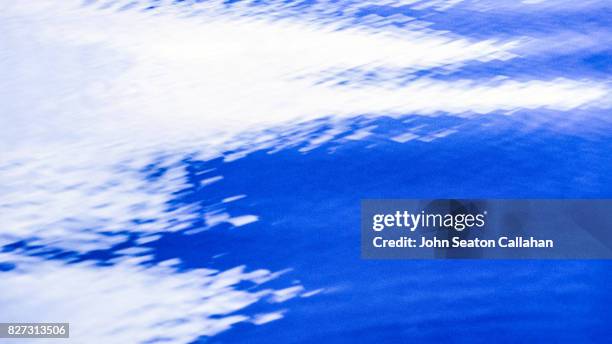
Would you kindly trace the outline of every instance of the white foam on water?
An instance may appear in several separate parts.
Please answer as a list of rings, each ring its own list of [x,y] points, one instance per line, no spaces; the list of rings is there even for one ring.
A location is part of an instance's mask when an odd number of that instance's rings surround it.
[[[128,259],[121,259],[111,266],[98,266],[90,263],[66,264],[56,261],[2,253],[0,257],[0,263],[9,262],[16,264],[16,268],[2,273],[0,281],[0,306],[3,318],[7,321],[36,322],[70,322],[70,343],[139,343],[162,338],[169,343],[188,343],[202,336],[211,336],[228,329],[238,322],[250,322],[259,325],[282,318],[283,313],[279,311],[253,317],[240,313],[242,309],[265,298],[272,297],[278,302],[277,291],[285,296],[284,301],[297,295],[289,295],[283,290],[262,289],[258,291],[239,290],[235,285],[245,282],[260,284],[276,277],[274,273],[266,270],[246,271],[243,266],[225,271],[202,269],[180,271],[167,264],[146,267],[134,263]],[[33,343],[54,342],[58,339],[35,339]]]

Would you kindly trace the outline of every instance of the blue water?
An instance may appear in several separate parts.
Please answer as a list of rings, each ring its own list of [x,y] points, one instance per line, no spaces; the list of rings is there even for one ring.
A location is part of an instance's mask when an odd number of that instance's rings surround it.
[[[120,239],[107,247],[101,244],[90,249],[40,239],[40,233],[1,237],[0,253],[39,259],[34,265],[53,262],[101,272],[100,283],[108,283],[107,293],[129,288],[108,271],[120,265],[115,259],[142,256],[125,249],[139,249],[151,256],[135,265],[148,271],[171,259],[181,260],[175,270],[155,276],[167,279],[202,268],[226,272],[238,266],[284,273],[260,284],[246,278],[233,282],[213,296],[202,296],[200,301],[220,297],[210,313],[155,318],[155,300],[122,316],[127,319],[151,312],[153,320],[139,332],[158,326],[192,321],[196,318],[222,319],[235,315],[252,315],[282,311],[282,318],[260,324],[241,320],[214,334],[203,333],[187,340],[168,335],[168,342],[219,343],[360,343],[430,342],[469,343],[606,343],[612,335],[612,263],[607,261],[368,261],[360,258],[359,217],[360,199],[373,198],[608,198],[612,196],[612,113],[608,105],[586,105],[564,110],[543,107],[502,109],[479,115],[440,112],[426,116],[408,113],[396,117],[383,113],[341,118],[342,129],[333,139],[311,148],[311,143],[338,125],[331,114],[319,114],[321,119],[281,125],[268,129],[275,137],[273,145],[254,149],[249,141],[209,159],[196,155],[197,148],[171,153],[176,163],[165,165],[164,151],[137,173],[144,185],[156,185],[177,168],[186,170],[184,184],[168,194],[167,212],[186,206],[194,217],[181,229],[155,231],[156,238],[145,243],[136,227],[157,221],[136,217],[127,228],[113,232],[96,223],[76,231]],[[568,1],[554,1],[543,7],[531,7],[515,2],[466,1],[448,9],[416,9],[409,6],[366,6],[355,12],[343,12],[343,4],[325,3],[325,11],[306,18],[305,10],[318,2],[305,0],[274,15],[323,22],[343,19],[348,27],[367,26],[359,21],[367,14],[411,16],[430,23],[429,29],[442,30],[473,39],[548,38],[554,44],[556,35],[572,33],[574,41],[538,51],[531,45],[523,55],[508,60],[468,61],[460,67],[399,70],[394,81],[399,85],[424,77],[443,82],[468,79],[477,83],[496,78],[520,81],[567,79],[609,85],[612,70],[610,4],[602,0],[578,5]],[[226,312],[217,309],[234,301],[234,291],[244,291],[252,295],[271,290],[281,290],[293,286],[303,288],[301,293],[276,303],[266,296]],[[382,83],[374,68],[363,73],[356,68],[332,77],[338,87]],[[19,270],[21,260],[0,257],[0,279],[17,284],[23,276],[36,277],[35,270]],[[153,11],[168,6],[181,8],[187,16],[197,16],[188,7],[200,2],[176,1],[163,5],[154,1],[122,7],[121,11]],[[219,212],[256,215],[258,220],[240,227],[226,221],[211,226],[206,217]],[[267,17],[275,5],[256,1],[247,17]],[[91,324],[105,324],[106,314],[93,307]],[[9,297],[0,299],[0,305],[19,305],[13,286]],[[47,224],[49,229],[85,225],[69,221]],[[392,139],[409,131],[419,137],[405,142]],[[4,182],[18,192],[28,188],[14,179]],[[57,321],[50,303],[43,303],[48,321]],[[105,300],[99,291],[85,293],[84,299]],[[227,156],[248,149],[246,156],[229,162]],[[203,181],[220,174],[224,178],[203,187]],[[367,129],[372,134],[356,140],[349,137]],[[0,309],[0,321],[23,321],[3,314]],[[1,202],[5,209],[14,209],[12,198]],[[182,294],[179,281],[167,289]],[[231,202],[222,201],[233,195],[248,195]],[[241,1],[227,1],[222,5],[230,9]],[[84,5],[106,8],[94,0]],[[163,342],[163,335],[143,342]],[[491,10],[480,10],[478,6],[494,4]],[[33,312],[22,317],[37,318]],[[0,167],[9,172],[13,165]],[[198,292],[210,290],[205,284]],[[450,134],[431,136],[451,130]]]
[[[603,261],[453,261],[427,262],[403,261],[363,261],[359,251],[359,201],[363,198],[601,198],[610,194],[611,142],[605,133],[582,135],[562,135],[551,130],[531,131],[505,116],[461,123],[459,132],[442,140],[399,144],[369,140],[339,147],[329,144],[305,155],[294,149],[270,155],[262,151],[232,163],[206,162],[193,170],[217,167],[226,178],[204,193],[193,190],[185,198],[192,202],[197,199],[202,205],[231,191],[247,193],[252,200],[235,202],[230,209],[238,212],[255,210],[262,218],[244,231],[221,227],[190,237],[177,235],[162,239],[154,245],[159,259],[174,257],[178,250],[188,266],[202,265],[202,252],[228,252],[226,256],[206,261],[207,265],[224,269],[246,261],[278,270],[290,265],[294,270],[288,277],[312,288],[332,287],[333,291],[313,298],[291,301],[287,305],[291,311],[282,321],[261,327],[242,325],[209,341],[214,343],[247,341],[259,343],[280,342],[401,342],[408,341],[495,342],[602,342],[610,335],[610,263]],[[378,123],[389,130],[401,126],[397,121],[380,119]],[[485,123],[494,123],[495,131],[481,129]],[[441,119],[422,121],[436,126]]]

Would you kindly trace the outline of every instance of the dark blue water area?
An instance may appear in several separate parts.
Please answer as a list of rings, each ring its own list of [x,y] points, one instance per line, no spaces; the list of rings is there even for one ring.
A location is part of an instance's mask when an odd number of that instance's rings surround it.
[[[447,66],[421,70],[417,72],[406,73],[407,76],[418,77],[427,77],[432,79],[449,81],[454,80],[488,80],[501,77],[507,77],[517,81],[530,82],[536,76],[543,81],[549,81],[558,78],[572,78],[578,80],[588,80],[607,82],[612,71],[612,51],[603,49],[590,50],[586,49],[578,52],[559,54],[549,54],[534,56],[518,57],[507,60],[494,60],[487,62],[469,62],[456,69],[449,69]]]
[[[393,70],[393,77],[389,78],[389,71],[375,68],[356,68],[340,70],[333,73],[322,74],[318,79],[318,83],[336,86],[360,86],[365,85],[374,86],[386,83],[399,87],[409,85],[420,78],[424,78],[441,81],[462,81],[481,82],[491,85],[506,82],[510,79],[520,82],[532,82],[536,76],[538,81],[553,82],[560,78],[582,81],[587,80],[604,84],[609,83],[609,77],[612,73],[612,50],[600,49],[587,49],[563,54],[540,54],[533,56],[518,56],[507,60],[473,61],[463,63],[459,66],[443,66],[421,69],[399,69]]]
[[[259,301],[245,311],[255,313],[287,309],[283,319],[261,326],[243,323],[217,336],[199,338],[202,343],[242,343],[441,342],[605,342],[612,333],[611,261],[368,261],[360,258],[359,205],[362,198],[604,198],[612,196],[612,144],[610,127],[602,124],[589,129],[587,125],[558,126],[559,118],[533,125],[538,114],[531,113],[511,116],[490,116],[474,119],[409,117],[402,119],[380,118],[372,122],[379,126],[372,137],[357,141],[333,141],[305,153],[295,147],[270,154],[270,149],[253,152],[244,158],[229,162],[218,159],[207,161],[186,160],[193,184],[208,176],[200,172],[214,168],[224,179],[209,186],[188,188],[177,195],[177,203],[201,204],[202,213],[219,207],[219,199],[245,193],[247,198],[223,205],[230,214],[256,214],[260,221],[236,228],[224,223],[195,234],[172,233],[151,244],[157,261],[179,257],[185,269],[204,267],[223,270],[244,264],[250,269],[265,268],[274,271],[293,269],[277,279],[261,285],[243,285],[254,290],[300,284],[308,290],[323,288],[323,292],[307,298],[299,297],[280,304]],[[382,138],[406,125],[438,129],[451,126],[458,132],[430,142],[416,140],[400,143]]]
[[[435,10],[430,8],[416,9],[406,6],[371,6],[362,8],[356,15],[356,23],[362,17],[375,14],[383,18],[395,16],[399,14],[422,20],[428,23],[428,28],[442,32],[449,32],[471,39],[491,39],[497,41],[509,41],[524,38],[543,40],[540,44],[530,45],[532,52],[505,60],[481,61],[471,61],[457,69],[449,69],[447,65],[408,73],[413,76],[423,76],[443,80],[467,79],[476,80],[504,76],[519,80],[530,81],[536,76],[541,80],[550,80],[558,77],[607,81],[612,70],[612,60],[607,38],[612,27],[610,20],[612,13],[612,7],[603,3],[595,3],[591,6],[560,8],[546,7],[546,11],[530,5],[503,7],[504,2],[489,2],[489,6],[478,5],[478,1],[466,1],[446,11]],[[585,45],[576,50],[576,42],[571,39],[576,40]],[[405,24],[396,24],[399,28]]]
[[[609,19],[612,12],[612,7],[609,3],[602,1],[578,6],[569,1],[564,5],[542,7],[525,4],[521,6],[515,2],[493,1],[467,1],[448,10],[438,10],[430,8],[416,9],[411,6],[373,6],[363,7],[356,17],[372,14],[388,17],[399,14],[427,21],[432,29],[450,31],[456,34],[478,39],[484,39],[488,38],[501,39],[510,37],[553,34],[561,32],[568,32],[588,34],[611,28]]]

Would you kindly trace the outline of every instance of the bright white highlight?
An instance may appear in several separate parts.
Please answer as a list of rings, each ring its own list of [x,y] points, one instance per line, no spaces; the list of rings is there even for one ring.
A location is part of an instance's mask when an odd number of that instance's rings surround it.
[[[181,272],[172,267],[176,262],[161,263],[152,267],[138,266],[135,259],[121,259],[112,266],[101,267],[86,263],[67,265],[60,262],[0,254],[0,263],[8,262],[17,263],[17,269],[2,273],[0,281],[0,308],[5,319],[29,322],[40,322],[60,319],[71,323],[69,343],[140,343],[157,338],[166,338],[166,343],[188,343],[201,336],[211,336],[228,329],[234,324],[240,322],[250,322],[259,325],[282,318],[282,311],[251,317],[236,312],[260,300],[273,297],[275,302],[279,301],[275,291],[266,288],[255,292],[236,289],[236,283],[248,282],[254,285],[264,283],[278,275],[265,270],[246,272],[243,266],[222,272],[204,269]],[[35,339],[32,343],[54,342],[58,339]],[[285,300],[296,296],[280,290]]]

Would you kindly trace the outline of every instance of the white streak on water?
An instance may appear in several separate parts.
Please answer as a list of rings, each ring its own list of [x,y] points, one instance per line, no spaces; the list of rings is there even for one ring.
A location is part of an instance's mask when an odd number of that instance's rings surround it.
[[[265,270],[246,272],[243,266],[222,272],[204,269],[181,272],[165,264],[145,268],[124,258],[111,266],[101,266],[85,263],[67,265],[62,262],[4,254],[0,254],[0,263],[7,262],[16,263],[17,269],[2,273],[0,280],[0,306],[3,318],[8,321],[38,322],[45,321],[61,321],[70,322],[70,343],[139,343],[158,338],[166,338],[166,343],[188,343],[203,335],[210,336],[228,329],[235,323],[249,321],[259,325],[273,320],[271,316],[260,316],[253,318],[236,312],[270,295],[276,295],[270,290],[254,291],[238,290],[236,284],[246,281],[257,285],[275,277],[273,273]],[[32,343],[54,342],[58,339],[36,340]],[[279,319],[283,313],[276,313]]]

